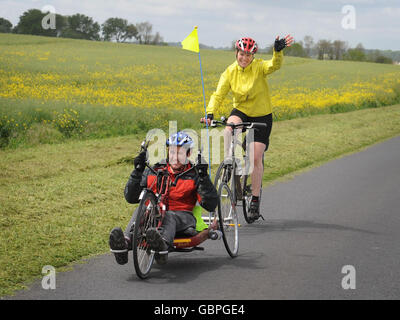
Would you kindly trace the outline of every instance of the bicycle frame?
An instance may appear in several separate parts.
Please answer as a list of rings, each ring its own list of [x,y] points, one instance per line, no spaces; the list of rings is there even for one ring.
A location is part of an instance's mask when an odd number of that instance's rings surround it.
[[[237,204],[238,200],[238,194],[242,194],[244,190],[241,184],[239,175],[236,174],[238,165],[237,162],[238,158],[236,158],[235,151],[235,147],[236,143],[235,138],[235,130],[239,128],[245,128],[246,130],[253,129],[257,129],[257,127],[266,126],[266,123],[243,122],[238,124],[230,123],[226,123],[226,119],[222,117],[222,121],[212,120],[210,126],[215,127],[219,125],[227,126],[231,127],[231,135],[230,150],[232,158],[232,163],[226,165],[231,167],[230,170],[233,175],[231,182],[231,189],[234,202]],[[246,173],[250,166],[249,160],[250,156],[249,156],[247,148],[245,150],[242,144],[242,147],[245,152],[245,157],[244,170],[243,175],[248,175]],[[230,180],[223,177],[224,181]],[[226,169],[223,175],[227,174]]]

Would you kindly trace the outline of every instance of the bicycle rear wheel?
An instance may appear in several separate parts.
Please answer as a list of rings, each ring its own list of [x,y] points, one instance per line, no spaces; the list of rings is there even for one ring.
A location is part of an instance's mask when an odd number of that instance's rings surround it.
[[[151,252],[150,248],[146,240],[146,232],[149,228],[153,228],[157,227],[159,221],[157,203],[155,195],[151,192],[145,190],[138,209],[134,230],[132,243],[133,251],[133,258],[135,270],[139,278],[146,279],[149,274],[154,261],[154,252]]]
[[[229,255],[233,258],[238,255],[239,245],[239,237],[238,230],[239,226],[238,222],[238,218],[235,205],[232,196],[231,191],[227,184],[223,182],[220,185],[218,191],[219,200],[218,209],[218,220],[220,229],[223,235],[223,241],[226,249]]]

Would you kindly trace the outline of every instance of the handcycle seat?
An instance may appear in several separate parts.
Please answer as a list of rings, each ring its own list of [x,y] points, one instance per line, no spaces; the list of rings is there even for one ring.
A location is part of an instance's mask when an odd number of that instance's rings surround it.
[[[189,236],[182,234],[177,234],[177,235],[174,240],[173,244],[175,248],[186,248],[195,247],[201,243],[208,239],[209,228],[204,230],[200,232],[197,232],[197,234],[191,237],[187,237]]]
[[[200,244],[211,237],[210,236],[209,237],[210,231],[218,229],[217,228],[217,221],[215,220],[210,227],[209,227],[205,229],[200,232],[197,232],[197,234],[191,237],[186,236],[182,237],[180,236],[183,234],[178,235],[174,240],[173,244],[174,248],[178,249],[187,248],[195,248]],[[203,249],[198,249],[201,250]]]

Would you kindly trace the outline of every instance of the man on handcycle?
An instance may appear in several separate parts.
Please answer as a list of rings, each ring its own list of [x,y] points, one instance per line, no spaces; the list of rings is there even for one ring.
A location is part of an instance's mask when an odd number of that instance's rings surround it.
[[[155,257],[157,263],[164,265],[167,261],[168,251],[173,248],[173,242],[177,233],[189,237],[196,235],[196,220],[192,213],[197,201],[206,211],[214,211],[218,203],[217,192],[208,175],[208,165],[202,160],[196,167],[178,180],[176,186],[170,185],[167,200],[167,210],[161,228],[149,228],[146,233],[146,239],[151,249],[156,252]],[[167,139],[167,159],[152,166],[155,171],[162,171],[161,177],[169,177],[171,181],[175,181],[175,176],[195,166],[188,160],[193,146],[193,141],[190,136],[183,132],[178,132]],[[143,189],[147,187],[156,192],[158,183],[156,175],[145,166],[146,158],[146,151],[142,151],[134,160],[135,168],[131,174],[125,188],[124,194],[127,202],[132,204],[140,202],[139,197]],[[124,233],[121,228],[115,228],[110,232],[109,244],[118,264],[122,265],[128,263],[128,250],[132,250],[131,238],[136,215],[135,211]]]

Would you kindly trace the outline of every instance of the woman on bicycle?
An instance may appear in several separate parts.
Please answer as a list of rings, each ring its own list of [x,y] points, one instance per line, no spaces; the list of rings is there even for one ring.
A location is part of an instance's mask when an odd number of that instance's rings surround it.
[[[250,206],[250,218],[254,221],[260,217],[259,208],[259,197],[263,173],[263,156],[269,145],[269,136],[271,132],[272,124],[272,108],[266,76],[277,70],[282,66],[283,54],[282,50],[286,47],[291,45],[294,38],[288,35],[280,40],[278,35],[275,40],[272,60],[255,59],[254,56],[258,48],[257,43],[252,39],[247,37],[239,39],[235,44],[236,50],[236,61],[227,68],[221,76],[216,90],[212,95],[206,110],[208,123],[213,119],[213,114],[220,105],[230,90],[233,94],[233,109],[227,121],[228,123],[255,122],[262,122],[267,124],[267,128],[255,130],[254,135],[254,141],[249,144],[250,150],[254,150],[253,158],[254,164],[251,176],[252,180],[252,198]],[[231,154],[230,148],[231,128],[227,125],[224,135],[225,157]]]

